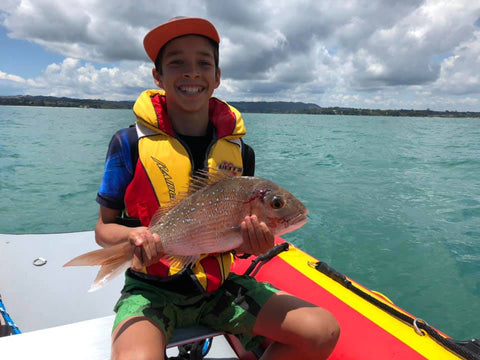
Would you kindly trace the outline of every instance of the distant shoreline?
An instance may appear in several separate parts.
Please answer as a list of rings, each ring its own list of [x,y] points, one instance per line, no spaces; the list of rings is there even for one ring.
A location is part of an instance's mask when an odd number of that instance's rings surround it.
[[[365,109],[337,107],[321,107],[316,104],[299,102],[284,102],[280,101],[276,102],[257,102],[229,101],[229,103],[243,113],[270,113],[293,114],[334,115],[386,116],[401,117],[439,117],[462,118],[480,118],[480,112],[458,111],[434,111],[429,109],[423,110],[412,110],[403,109],[395,110]],[[41,96],[20,95],[16,96],[0,96],[0,105],[21,106],[58,107],[83,108],[104,109],[132,109],[134,101],[114,101],[95,99],[79,99],[63,97]]]

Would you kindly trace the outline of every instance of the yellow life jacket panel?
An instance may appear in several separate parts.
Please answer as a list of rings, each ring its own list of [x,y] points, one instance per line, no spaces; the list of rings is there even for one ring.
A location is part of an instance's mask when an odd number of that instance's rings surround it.
[[[128,216],[139,218],[143,226],[148,226],[153,215],[159,206],[164,206],[180,192],[185,191],[190,181],[193,172],[192,161],[188,149],[175,134],[166,111],[166,101],[164,91],[148,90],[141,94],[134,106],[134,112],[137,118],[138,152],[139,156],[136,166],[134,178],[127,188],[125,196],[125,205]],[[211,98],[209,105],[210,120],[215,128],[214,138],[205,155],[206,165],[210,170],[219,169],[229,170],[237,175],[241,175],[243,171],[242,148],[241,138],[245,133],[245,128],[240,114],[236,109],[217,99]],[[228,276],[234,256],[230,253],[202,255],[200,259],[191,270],[194,278],[206,292],[215,291]],[[162,258],[159,262],[145,269],[145,273],[162,277],[172,276],[183,270],[170,265],[166,258]]]

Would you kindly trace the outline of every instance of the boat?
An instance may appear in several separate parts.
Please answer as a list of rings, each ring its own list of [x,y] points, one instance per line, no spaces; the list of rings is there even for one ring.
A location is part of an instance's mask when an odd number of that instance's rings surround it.
[[[97,272],[97,267],[62,268],[63,264],[74,256],[97,248],[92,231],[74,233],[21,235],[0,234],[0,273],[4,274],[0,286],[5,311],[0,314],[7,314],[19,334],[0,337],[0,352],[3,358],[34,359],[110,359],[110,332],[114,317],[112,310],[124,281],[121,276],[100,290],[93,293],[86,292]],[[475,339],[464,341],[456,341],[427,323],[397,306],[386,295],[370,290],[277,236],[275,248],[265,255],[236,260],[231,271],[240,274],[248,273],[261,281],[265,281],[329,310],[337,319],[341,327],[341,333],[338,344],[329,359],[333,360],[440,359],[480,359],[480,341]],[[167,350],[166,355],[172,359],[230,359],[251,360],[258,359],[262,350],[246,352],[235,337],[200,326],[192,329],[178,329]],[[3,327],[10,326],[4,321]]]

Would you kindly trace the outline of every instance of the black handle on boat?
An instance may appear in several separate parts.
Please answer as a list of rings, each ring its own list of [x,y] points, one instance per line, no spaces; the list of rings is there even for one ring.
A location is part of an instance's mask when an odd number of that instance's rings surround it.
[[[252,262],[245,272],[244,275],[250,275],[257,265],[257,264],[262,263],[252,276],[254,276],[263,265],[274,257],[281,253],[281,252],[286,251],[289,249],[289,245],[286,241],[284,243],[277,245],[271,249],[266,253],[259,256],[254,260]]]
[[[318,261],[318,262],[311,265],[315,267],[316,271],[317,270],[328,276],[338,282],[341,283],[348,288],[351,286],[351,281],[347,279],[345,275],[331,267],[326,263],[321,261]]]

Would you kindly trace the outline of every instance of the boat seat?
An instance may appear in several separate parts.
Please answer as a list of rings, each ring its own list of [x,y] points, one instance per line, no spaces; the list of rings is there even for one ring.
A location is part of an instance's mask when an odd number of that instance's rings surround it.
[[[226,334],[224,332],[215,330],[201,325],[190,328],[175,328],[173,336],[167,347],[167,348],[180,346],[191,343],[203,340],[208,338]]]

